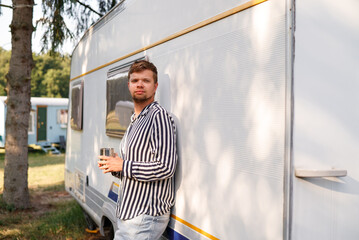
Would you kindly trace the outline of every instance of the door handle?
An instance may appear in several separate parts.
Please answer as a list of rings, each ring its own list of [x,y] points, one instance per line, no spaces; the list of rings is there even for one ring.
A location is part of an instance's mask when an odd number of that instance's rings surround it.
[[[299,178],[306,178],[333,177],[343,177],[347,176],[347,170],[341,169],[329,169],[325,170],[313,169],[304,169],[296,168],[295,171],[295,176]]]

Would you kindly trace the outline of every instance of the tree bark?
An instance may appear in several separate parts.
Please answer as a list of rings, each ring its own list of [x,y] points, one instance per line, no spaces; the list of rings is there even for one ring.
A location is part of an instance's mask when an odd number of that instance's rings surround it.
[[[31,105],[30,101],[31,91],[31,71],[33,67],[32,48],[31,43],[33,28],[32,22],[33,16],[33,0],[13,0],[13,18],[10,26],[12,38],[12,50],[9,71],[6,76],[7,82],[7,110],[5,128],[6,126],[5,157],[4,182],[4,187],[3,198],[7,204],[11,204],[18,208],[26,208],[30,207],[29,193],[28,188],[28,132],[29,116]]]

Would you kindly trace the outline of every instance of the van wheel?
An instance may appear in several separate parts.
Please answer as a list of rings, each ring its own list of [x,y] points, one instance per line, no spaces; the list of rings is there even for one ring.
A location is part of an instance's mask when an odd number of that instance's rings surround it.
[[[97,225],[92,219],[89,215],[88,213],[83,210],[83,212],[86,224],[87,229],[91,230],[95,230],[97,229]]]
[[[106,240],[113,240],[114,238],[114,229],[112,223],[109,224],[105,226],[104,227],[104,235]]]

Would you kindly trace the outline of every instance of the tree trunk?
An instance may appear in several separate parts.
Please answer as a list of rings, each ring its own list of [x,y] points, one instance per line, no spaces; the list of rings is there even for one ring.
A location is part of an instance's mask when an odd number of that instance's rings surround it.
[[[31,71],[33,67],[32,49],[31,42],[33,27],[32,23],[33,15],[33,0],[13,0],[13,18],[10,26],[12,37],[12,49],[9,72],[6,76],[7,82],[7,112],[5,125],[6,129],[5,154],[4,188],[3,197],[6,203],[11,204],[18,208],[26,208],[30,206],[29,194],[27,176],[28,178],[28,134],[29,114],[31,106],[30,100],[31,86]]]

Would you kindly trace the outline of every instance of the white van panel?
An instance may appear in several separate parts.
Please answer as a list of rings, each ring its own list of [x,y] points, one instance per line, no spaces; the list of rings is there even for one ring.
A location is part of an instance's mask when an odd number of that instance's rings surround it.
[[[67,159],[67,169],[73,169],[72,164],[83,171],[89,188],[106,197],[115,178],[108,174],[104,176],[97,166],[96,160],[100,147],[111,147],[118,149],[120,139],[107,136],[105,127],[106,117],[106,86],[107,72],[111,69],[145,56],[156,65],[159,71],[159,87],[155,98],[171,112],[176,120],[178,131],[179,162],[176,175],[176,204],[173,210],[170,226],[183,239],[283,239],[286,231],[288,206],[287,202],[286,169],[288,165],[286,136],[288,121],[288,78],[287,68],[292,59],[287,47],[291,35],[287,23],[290,14],[285,0],[270,0],[150,48],[145,48],[154,43],[225,11],[241,5],[247,1],[227,1],[223,2],[193,1],[186,0],[177,3],[157,0],[153,2],[133,0],[123,2],[122,11],[114,15],[110,14],[88,31],[73,52],[71,76],[72,80],[84,79],[84,118],[82,131],[70,130],[71,139]],[[93,208],[99,207],[93,202]],[[135,52],[145,47],[144,51]]]
[[[293,159],[295,168],[324,170],[337,169],[347,170],[347,177],[313,178],[294,178],[293,187],[293,220],[292,239],[342,239],[351,240],[359,239],[359,229],[356,225],[359,221],[359,163],[357,159],[359,155],[359,130],[358,126],[359,118],[359,44],[359,2],[355,0],[343,2],[331,0],[310,1],[309,0],[296,1],[296,30],[295,35],[296,49],[294,73],[295,85],[294,83],[295,110],[293,146]]]

